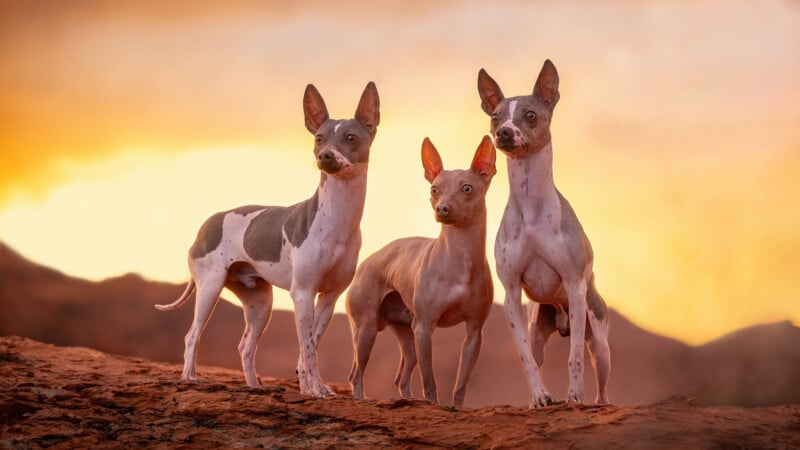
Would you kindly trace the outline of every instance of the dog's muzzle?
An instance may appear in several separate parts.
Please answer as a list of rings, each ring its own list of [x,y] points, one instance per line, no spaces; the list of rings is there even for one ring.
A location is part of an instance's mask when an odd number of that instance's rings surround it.
[[[441,223],[448,223],[451,219],[450,215],[451,209],[449,205],[445,204],[441,204],[436,206],[435,207],[435,216],[437,221]]]
[[[495,137],[495,143],[498,148],[512,150],[517,144],[514,130],[509,127],[502,127],[497,130]]]
[[[337,160],[334,154],[330,150],[326,150],[319,153],[317,160],[317,164],[319,169],[329,174],[334,174],[341,170],[342,166]]]
[[[496,148],[508,154],[514,154],[515,152],[524,148],[524,144],[521,144],[512,129],[507,127],[503,127],[498,129],[495,135],[495,144]]]

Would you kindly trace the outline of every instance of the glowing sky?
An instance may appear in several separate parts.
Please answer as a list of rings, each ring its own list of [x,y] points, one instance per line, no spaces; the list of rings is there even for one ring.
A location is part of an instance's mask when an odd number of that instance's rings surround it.
[[[553,127],[556,183],[576,210],[595,248],[597,285],[610,305],[646,328],[696,344],[750,324],[789,319],[800,324],[797,290],[800,242],[800,3],[784,1],[736,2],[720,1],[578,2],[293,2],[277,7],[268,2],[182,2],[3,1],[0,8],[0,238],[29,258],[76,276],[98,279],[135,271],[153,280],[186,281],[186,252],[200,224],[210,213],[244,204],[289,204],[310,196],[318,179],[311,152],[313,142],[303,125],[301,98],[306,83],[317,85],[333,117],[351,117],[365,83],[375,80],[381,97],[382,117],[371,158],[362,258],[399,236],[437,234],[418,157],[421,141],[428,135],[442,154],[446,168],[466,167],[488,126],[475,89],[478,68],[484,67],[510,96],[529,92],[545,57],[553,60],[561,74],[560,96]],[[490,251],[508,191],[503,158],[488,197]],[[276,293],[277,307],[290,308],[287,293]],[[497,281],[496,300],[502,301],[502,289]]]

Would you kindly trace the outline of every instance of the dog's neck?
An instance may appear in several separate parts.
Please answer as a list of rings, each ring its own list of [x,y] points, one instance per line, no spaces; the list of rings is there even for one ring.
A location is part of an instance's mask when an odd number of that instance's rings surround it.
[[[358,227],[362,216],[366,197],[367,171],[366,162],[346,178],[339,178],[322,172],[320,183],[317,190],[318,200],[318,211],[325,217],[336,222],[337,228],[350,229]]]
[[[486,217],[486,208],[484,206],[479,213],[470,218],[467,222],[457,225],[442,225],[440,233],[434,244],[435,249],[449,255],[459,258],[469,259],[471,261],[480,260],[485,258],[486,239],[487,234]]]
[[[559,203],[558,196],[553,177],[553,159],[552,142],[548,142],[544,147],[521,158],[507,157],[507,167],[510,186],[510,192],[509,201],[516,202],[519,209],[525,211],[525,216],[532,213],[532,217],[525,217],[526,220],[534,218],[553,206],[553,202]]]

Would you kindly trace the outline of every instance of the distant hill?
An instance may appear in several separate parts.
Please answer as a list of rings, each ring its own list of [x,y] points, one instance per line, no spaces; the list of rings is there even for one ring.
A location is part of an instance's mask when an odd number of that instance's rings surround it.
[[[192,319],[193,302],[174,312],[158,312],[152,305],[173,301],[185,286],[151,281],[131,274],[95,283],[65,275],[57,271],[30,262],[0,242],[0,336],[18,335],[57,345],[85,346],[109,353],[136,356],[162,362],[182,362],[183,339]],[[728,404],[746,406],[800,403],[800,335],[800,329],[787,322],[746,328],[700,347],[692,347],[678,341],[647,332],[612,310],[611,321],[612,374],[608,392],[613,403],[621,405],[644,405],[678,394],[694,395],[703,404]],[[500,306],[494,306],[484,330],[483,348],[467,393],[466,406],[503,405],[527,405],[528,393],[517,354]],[[220,300],[200,343],[199,363],[241,370],[236,348],[244,326],[240,308]],[[256,365],[260,376],[293,378],[298,351],[292,312],[276,310],[259,346]],[[320,345],[321,375],[330,382],[346,383],[352,361],[352,346],[347,318],[337,313]],[[366,394],[373,398],[389,398],[397,395],[392,382],[399,358],[395,338],[389,331],[379,334],[366,374]],[[463,326],[437,330],[434,336],[434,359],[441,400],[448,401],[457,370],[458,358],[464,335]],[[566,397],[568,340],[555,335],[548,344],[543,374],[545,383],[559,400]],[[594,400],[594,377],[587,356],[585,381],[587,402]],[[422,393],[417,374],[413,392]]]

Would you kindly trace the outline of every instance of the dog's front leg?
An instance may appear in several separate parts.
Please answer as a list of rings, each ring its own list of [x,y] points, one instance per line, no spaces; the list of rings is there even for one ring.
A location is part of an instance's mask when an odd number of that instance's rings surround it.
[[[433,328],[432,324],[421,322],[415,317],[414,322],[412,326],[414,333],[418,363],[420,368],[423,384],[423,395],[428,400],[438,404],[438,398],[436,382],[432,362],[432,332]]]
[[[478,357],[479,356],[482,343],[482,322],[466,322],[466,330],[467,334],[464,342],[462,348],[456,384],[452,396],[452,402],[454,406],[463,406],[466,388]]]
[[[319,341],[324,333],[331,319],[336,301],[341,293],[341,290],[337,293],[323,293],[319,294],[316,306],[314,312],[313,339],[313,344],[315,351],[318,350],[319,345]],[[299,372],[299,368],[302,364],[303,356],[301,352],[298,357],[297,367]]]
[[[290,292],[294,305],[296,327],[300,352],[299,363],[297,369],[300,388],[302,394],[308,395],[318,398],[336,395],[323,381],[319,373],[313,334],[314,330],[314,289],[292,288]]]
[[[315,348],[318,348],[319,342],[327,327],[333,314],[334,308],[338,298],[342,294],[343,288],[334,292],[328,292],[319,294],[314,314],[314,342]]]
[[[533,357],[530,342],[531,337],[526,326],[526,315],[521,302],[521,285],[517,283],[503,283],[506,291],[504,309],[509,326],[522,362],[524,372],[530,388],[531,396],[529,407],[540,407],[553,404],[554,400],[545,387],[541,379],[540,370]]]
[[[587,287],[586,280],[582,278],[578,280],[565,281],[564,286],[569,302],[570,336],[570,351],[568,364],[569,372],[569,384],[567,402],[576,403],[583,403],[583,373],[584,351],[584,341],[586,321],[586,301]]]

